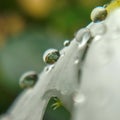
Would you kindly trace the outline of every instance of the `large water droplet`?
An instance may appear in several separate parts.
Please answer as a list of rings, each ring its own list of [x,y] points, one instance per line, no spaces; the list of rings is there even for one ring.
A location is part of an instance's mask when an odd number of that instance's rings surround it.
[[[107,17],[107,12],[106,8],[102,7],[103,6],[99,6],[95,8],[94,8],[91,13],[91,17],[90,15],[92,21],[95,22],[99,22],[103,20]]]
[[[59,51],[55,49],[51,48],[52,49],[48,49],[47,52],[46,50],[43,56],[43,59],[45,63],[49,64],[53,64],[59,59],[60,55]]]
[[[35,71],[32,71],[28,72],[22,75],[20,79],[19,84],[21,88],[28,88],[33,87],[38,79],[38,76],[36,72]]]
[[[70,41],[69,40],[65,40],[63,44],[65,47],[70,45]]]

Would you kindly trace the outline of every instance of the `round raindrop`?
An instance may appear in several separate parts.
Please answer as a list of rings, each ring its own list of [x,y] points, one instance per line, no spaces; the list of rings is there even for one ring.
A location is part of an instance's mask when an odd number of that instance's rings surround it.
[[[91,13],[91,20],[94,22],[99,22],[103,20],[107,17],[107,12],[106,8],[105,8],[101,6],[94,8]]]
[[[43,61],[48,64],[53,64],[59,59],[60,55],[59,51],[55,49],[51,48],[53,49],[49,49],[46,51],[45,52],[43,56]]]
[[[70,41],[69,40],[65,40],[63,44],[65,47],[70,45]]]
[[[20,79],[19,84],[21,88],[28,88],[33,87],[38,79],[38,76],[36,72],[32,71],[28,72],[22,75]]]

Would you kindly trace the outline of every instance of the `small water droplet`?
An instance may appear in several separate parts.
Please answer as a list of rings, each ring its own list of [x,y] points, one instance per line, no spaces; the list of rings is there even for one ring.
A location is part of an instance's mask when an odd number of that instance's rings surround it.
[[[79,48],[80,48],[86,45],[88,41],[92,38],[92,36],[89,30],[90,29],[83,28],[85,29],[81,29],[80,32],[79,30],[76,36],[76,41],[79,42]]]
[[[85,102],[85,96],[82,94],[75,94],[74,98],[73,99],[75,104],[81,104]]]
[[[65,47],[70,45],[70,41],[69,40],[65,40],[63,44]]]
[[[99,22],[103,20],[107,17],[107,12],[106,8],[102,7],[103,6],[99,6],[95,8],[94,8],[91,13],[91,17],[90,15],[92,21],[95,22]]]
[[[19,84],[21,88],[28,88],[33,87],[38,79],[38,76],[36,72],[35,71],[32,71],[28,72],[22,75],[20,79]]]
[[[52,49],[48,49],[47,52],[46,50],[43,56],[43,61],[48,64],[53,64],[59,59],[60,55],[59,51],[55,49],[51,48]]]
[[[83,29],[80,29],[77,33],[75,37],[76,41],[79,42],[83,41],[83,37],[87,35],[87,36],[91,36],[89,29],[85,28],[81,28]]]

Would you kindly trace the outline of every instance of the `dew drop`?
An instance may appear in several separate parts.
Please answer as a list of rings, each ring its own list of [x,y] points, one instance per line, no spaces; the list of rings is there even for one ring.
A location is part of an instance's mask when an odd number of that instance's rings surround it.
[[[94,8],[91,13],[91,17],[90,15],[92,21],[95,22],[99,22],[103,20],[107,17],[107,12],[106,8],[102,7],[103,6],[99,6],[95,8]]]
[[[70,41],[69,40],[65,40],[63,44],[65,47],[70,45]]]
[[[76,41],[79,42],[79,48],[80,48],[87,44],[87,43],[92,37],[91,33],[90,33],[89,29],[83,28],[85,29],[81,29],[80,32],[79,30],[76,36]]]
[[[19,84],[21,88],[29,88],[34,86],[38,79],[38,76],[36,72],[35,71],[32,71],[28,72],[22,75],[20,79]]]
[[[83,39],[84,35],[89,34],[90,34],[90,33],[89,29],[85,28],[83,28],[79,30],[76,34],[75,38],[77,42],[81,42]]]
[[[46,50],[43,56],[43,61],[48,64],[53,64],[59,59],[60,55],[59,51],[55,49],[51,48],[52,49],[48,49],[47,52]]]

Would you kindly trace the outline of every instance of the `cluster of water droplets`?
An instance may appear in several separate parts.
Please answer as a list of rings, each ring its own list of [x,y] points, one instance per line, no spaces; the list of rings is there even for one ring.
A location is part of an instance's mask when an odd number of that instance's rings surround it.
[[[48,72],[52,70],[55,66],[54,62],[55,64],[61,55],[62,57],[63,55],[64,54],[60,54],[59,50],[53,48],[49,48],[51,49],[46,50],[43,55],[43,60],[47,65],[44,70]],[[21,88],[29,88],[33,87],[38,79],[38,76],[36,72],[34,71],[30,71],[28,72],[27,72],[21,76],[20,81],[19,79],[19,84]],[[63,44],[65,48],[66,47],[70,45],[70,41],[69,40],[65,40]]]
[[[51,71],[55,66],[56,61],[57,62],[59,58],[64,56],[64,54],[60,54],[60,51],[56,49],[52,48],[47,50],[46,50],[43,55],[43,61],[48,65],[45,67],[45,71]],[[65,40],[63,44],[65,48],[66,47],[70,45],[70,41],[69,40]]]
[[[81,49],[86,47],[84,46],[89,46],[89,45],[91,41],[92,40],[97,41],[101,38],[101,34],[102,35],[106,32],[106,28],[105,24],[101,23],[96,23],[99,25],[97,25],[94,23],[91,24],[85,28],[80,29],[75,36],[75,39],[78,44],[78,49],[83,50]],[[55,67],[55,63],[59,60],[60,57],[64,57],[65,54],[63,53],[61,54],[59,50],[52,48],[47,50],[46,50],[43,55],[43,60],[47,65],[44,70],[46,71],[50,71]],[[25,73],[20,79],[19,83],[22,88],[29,88],[34,86],[38,78],[38,76],[36,72],[32,71]],[[70,40],[65,40],[63,44],[65,46],[63,47],[68,47],[70,44]],[[76,58],[74,62],[74,64],[78,64],[79,62],[79,58]]]
[[[57,63],[57,61],[61,55],[60,54],[59,50],[52,48],[47,50],[46,50],[43,55],[43,61],[47,64],[54,64],[56,61]],[[63,44],[65,48],[66,47],[70,45],[70,41],[69,40],[65,40]]]

